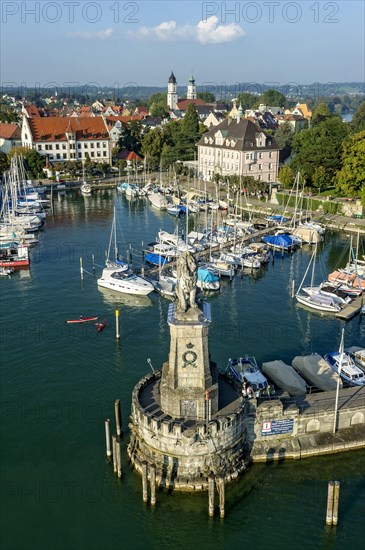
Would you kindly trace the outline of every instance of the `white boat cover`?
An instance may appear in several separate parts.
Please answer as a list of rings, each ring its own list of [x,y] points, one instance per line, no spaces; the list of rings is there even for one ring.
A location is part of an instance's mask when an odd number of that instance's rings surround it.
[[[264,373],[268,375],[273,382],[281,389],[288,392],[292,396],[298,396],[306,394],[306,381],[296,372],[292,366],[287,364],[280,360],[275,360],[273,361],[262,363],[262,369]]]
[[[337,386],[338,375],[322,357],[318,353],[306,356],[296,356],[292,362],[293,367],[312,385],[323,391],[327,391],[336,390]],[[342,387],[342,380],[340,380],[340,387]]]

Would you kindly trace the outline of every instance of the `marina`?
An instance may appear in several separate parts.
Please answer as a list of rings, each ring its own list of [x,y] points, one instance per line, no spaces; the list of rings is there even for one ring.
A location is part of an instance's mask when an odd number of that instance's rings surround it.
[[[226,487],[226,510],[224,530],[216,519],[207,526],[207,494],[177,495],[158,490],[156,512],[142,506],[140,477],[131,471],[126,452],[132,390],[140,379],[160,369],[168,354],[169,331],[167,322],[170,302],[155,293],[144,296],[130,296],[98,288],[97,281],[103,270],[115,205],[120,220],[121,236],[119,251],[121,261],[131,260],[137,271],[142,270],[141,243],[153,241],[161,230],[173,232],[177,223],[184,232],[186,222],[150,206],[145,199],[130,199],[112,190],[93,190],[91,197],[72,190],[54,199],[54,210],[39,233],[39,243],[30,249],[30,267],[1,280],[1,292],[3,317],[2,332],[4,422],[2,428],[2,450],[3,478],[6,484],[4,515],[7,527],[3,540],[17,542],[16,516],[20,514],[38,549],[48,548],[54,525],[59,525],[53,514],[61,514],[69,528],[59,534],[59,548],[74,547],[73,541],[82,535],[82,548],[109,548],[118,543],[121,529],[130,542],[128,548],[144,548],[146,540],[152,537],[156,548],[184,548],[188,543],[211,549],[218,541],[221,547],[236,548],[255,540],[265,547],[276,537],[283,537],[281,545],[289,545],[300,527],[306,539],[306,548],[317,548],[319,539],[325,544],[331,538],[324,530],[326,492],[328,479],[341,479],[341,500],[352,505],[352,522],[343,521],[332,547],[339,548],[345,543],[360,545],[365,492],[360,484],[364,450],[332,456],[309,458],[302,462],[252,465],[240,479]],[[204,293],[204,301],[211,305],[210,349],[219,371],[224,373],[229,357],[255,356],[258,365],[280,359],[290,366],[294,357],[316,353],[323,355],[338,348],[341,328],[345,328],[346,346],[365,346],[365,318],[359,315],[346,323],[334,316],[309,311],[295,302],[292,295],[293,280],[297,288],[305,272],[313,249],[304,246],[291,254],[275,253],[274,260],[257,270],[243,268],[232,278],[220,278],[220,291]],[[120,398],[124,437],[121,443],[122,479],[113,478],[113,470],[105,461],[103,443],[104,420],[113,415],[113,401]],[[344,234],[327,232],[325,241],[318,246],[317,265],[326,274],[347,262],[342,252],[349,239]],[[120,312],[120,340],[115,340],[114,319],[116,307]],[[42,513],[47,524],[43,531],[33,528],[38,513]],[[94,322],[64,323],[67,319],[76,321],[98,318],[104,326],[100,333]],[[323,408],[334,405],[334,396],[326,395],[328,402],[320,401]],[[167,526],[173,522],[179,530],[178,541]],[[314,392],[311,398],[316,408],[323,394]],[[268,529],[263,533],[257,516],[265,519]],[[79,257],[83,257],[84,277],[80,279]],[[107,541],[98,526],[101,522],[109,534]],[[43,303],[44,296],[51,297],[51,308]],[[192,216],[188,231],[196,230]],[[309,521],[305,524],[300,520],[304,512]],[[86,510],[88,528],[83,524]]]

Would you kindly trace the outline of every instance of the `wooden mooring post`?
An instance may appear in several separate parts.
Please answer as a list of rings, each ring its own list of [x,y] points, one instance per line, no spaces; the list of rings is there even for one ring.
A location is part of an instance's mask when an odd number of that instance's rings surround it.
[[[215,480],[215,476],[212,472],[208,477],[208,513],[210,517],[214,517],[214,492]]]
[[[332,519],[332,524],[336,526],[338,523],[338,512],[339,502],[340,486],[340,482],[335,480],[334,487],[333,510]]]
[[[112,455],[111,445],[110,432],[110,420],[108,417],[105,421],[105,425],[106,445],[106,455],[109,459]]]
[[[81,256],[80,258],[80,269],[81,279],[83,279],[83,261]]]
[[[295,281],[293,278],[292,285],[292,290],[291,297],[294,298],[295,294]]]
[[[117,435],[113,435],[112,438],[113,457],[113,467],[114,473],[117,473],[118,469],[117,460],[117,452],[116,443]]]
[[[333,511],[334,491],[334,483],[333,481],[329,481],[328,486],[327,505],[326,520],[326,524],[328,525],[332,525],[333,517]]]
[[[156,503],[156,466],[157,465],[153,464],[150,467],[150,502],[153,507]]]
[[[220,517],[223,519],[225,515],[225,480],[223,476],[222,476],[218,478],[218,485],[219,499]]]
[[[115,401],[115,414],[116,424],[117,434],[120,439],[123,435],[122,426],[122,424],[121,407],[120,400],[118,399],[116,400]]]
[[[121,458],[121,441],[119,437],[116,437],[115,445],[116,447],[116,454],[117,472],[118,478],[121,478],[122,477]]]
[[[147,503],[148,501],[148,480],[147,465],[147,461],[143,461],[142,464],[142,492],[143,502]]]

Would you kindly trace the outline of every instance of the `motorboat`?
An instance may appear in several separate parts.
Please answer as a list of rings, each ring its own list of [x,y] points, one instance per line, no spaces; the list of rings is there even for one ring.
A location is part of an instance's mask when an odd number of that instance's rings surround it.
[[[158,210],[167,210],[167,208],[169,204],[169,202],[165,195],[161,193],[157,192],[149,195],[148,194],[148,199],[152,207]]]
[[[116,292],[145,296],[153,292],[154,286],[147,280],[133,273],[133,271],[126,265],[122,265],[118,267],[114,266],[108,266],[103,269],[101,278],[97,280],[97,285]]]
[[[196,286],[202,290],[215,290],[215,291],[220,289],[220,281],[218,276],[214,270],[208,266],[202,266],[198,267],[197,274],[197,281]]]
[[[231,377],[237,382],[241,384],[245,382],[252,387],[255,393],[256,392],[264,393],[268,385],[268,380],[260,370],[254,357],[246,355],[246,356],[228,360],[226,371],[230,377]]]
[[[24,245],[17,245],[17,243],[5,243],[0,246],[0,267],[8,268],[13,267],[22,267],[29,266],[30,263],[28,246]]]
[[[330,366],[336,373],[340,375],[343,381],[352,386],[361,386],[365,385],[365,372],[361,368],[357,366],[352,358],[346,352],[342,353],[339,351],[331,352],[326,354],[324,358]]]
[[[285,363],[281,360],[275,360],[273,361],[262,363],[262,370],[274,383],[277,387],[284,391],[288,392],[290,396],[296,396],[305,395],[307,391],[306,388],[306,382],[295,370],[292,366]]]
[[[80,190],[83,195],[91,195],[92,191],[92,189],[90,185],[85,182],[81,185]]]
[[[353,346],[344,350],[346,351],[344,352],[348,353],[358,367],[362,369],[365,373],[365,348],[362,348],[357,346]]]
[[[292,365],[296,371],[312,385],[323,391],[329,391],[336,390],[338,382],[342,388],[342,382],[339,378],[337,373],[333,370],[325,359],[320,354],[315,353],[307,356],[296,356],[292,361]]]
[[[171,233],[164,231],[159,231],[158,235],[158,239],[159,243],[170,245],[171,247],[175,247],[175,250],[179,253],[186,251],[193,253],[196,251],[194,247],[188,244],[180,237],[175,233]]]
[[[298,246],[291,235],[287,234],[281,234],[277,235],[270,235],[262,237],[262,241],[268,245],[269,247],[279,251],[286,252],[290,252]]]
[[[219,276],[228,277],[232,278],[234,276],[235,272],[235,266],[230,263],[220,259],[211,257],[208,265],[212,267],[214,271],[216,271],[217,272]]]

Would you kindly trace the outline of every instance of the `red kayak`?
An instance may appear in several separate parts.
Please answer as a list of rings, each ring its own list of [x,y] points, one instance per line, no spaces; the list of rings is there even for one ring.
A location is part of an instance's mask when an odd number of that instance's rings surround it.
[[[69,324],[76,323],[83,323],[97,320],[98,318],[98,316],[92,317],[88,317],[88,318],[80,316],[80,317],[81,318],[72,320],[68,320],[65,322]]]

